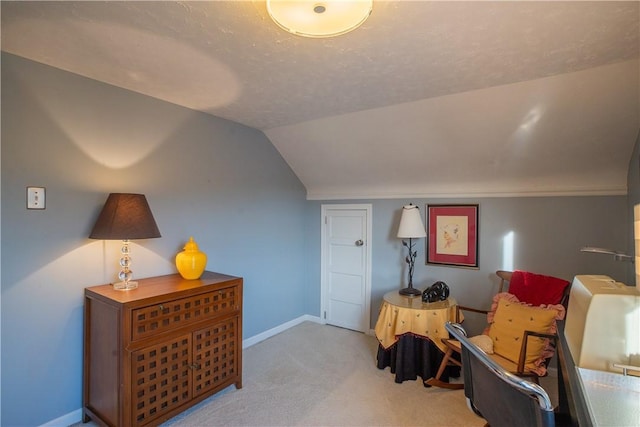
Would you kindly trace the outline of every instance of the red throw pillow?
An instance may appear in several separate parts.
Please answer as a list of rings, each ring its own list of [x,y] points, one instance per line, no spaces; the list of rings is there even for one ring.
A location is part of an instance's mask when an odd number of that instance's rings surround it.
[[[550,276],[546,276],[517,270],[513,272],[508,292],[516,296],[519,301],[538,306],[544,304],[551,304],[553,305],[561,303],[565,288],[570,284],[568,281]]]

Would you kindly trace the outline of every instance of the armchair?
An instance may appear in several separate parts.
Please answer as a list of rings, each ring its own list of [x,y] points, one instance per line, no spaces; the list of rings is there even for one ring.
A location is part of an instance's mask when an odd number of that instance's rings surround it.
[[[458,310],[487,314],[487,325],[482,335],[470,338],[475,344],[480,346],[494,361],[510,372],[522,377],[530,377],[537,383],[538,377],[547,375],[546,367],[555,353],[556,321],[564,318],[567,309],[560,303],[568,300],[569,282],[556,278],[518,271],[513,272],[497,271],[497,275],[501,280],[498,294],[494,296],[491,310],[481,310],[459,305]],[[460,361],[461,345],[457,339],[442,339],[447,349],[435,377],[425,380],[426,385],[454,389],[462,389],[464,384],[444,382],[441,378],[448,366],[463,366]],[[522,301],[514,294],[502,290],[509,281],[509,291],[513,290],[538,302],[546,293],[549,302],[534,306]],[[461,316],[457,316],[456,321],[460,322]],[[536,287],[545,291],[535,291]]]

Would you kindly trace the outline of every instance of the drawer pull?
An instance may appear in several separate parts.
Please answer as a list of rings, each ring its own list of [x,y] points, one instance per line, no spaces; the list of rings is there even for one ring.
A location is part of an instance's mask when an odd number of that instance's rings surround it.
[[[192,370],[200,369],[201,365],[197,363],[195,363],[189,366]]]
[[[158,308],[159,308],[160,311],[164,311],[165,308],[163,304],[160,304]]]

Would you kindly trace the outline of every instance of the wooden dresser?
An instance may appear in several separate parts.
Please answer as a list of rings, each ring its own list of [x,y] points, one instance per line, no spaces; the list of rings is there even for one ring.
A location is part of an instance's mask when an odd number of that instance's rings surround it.
[[[206,271],[199,280],[186,280],[175,274],[138,280],[139,288],[128,291],[117,291],[110,284],[86,288],[84,304],[84,345],[83,422],[92,420],[101,425],[116,426],[132,426],[157,425],[233,383],[238,388],[242,388],[242,278]]]

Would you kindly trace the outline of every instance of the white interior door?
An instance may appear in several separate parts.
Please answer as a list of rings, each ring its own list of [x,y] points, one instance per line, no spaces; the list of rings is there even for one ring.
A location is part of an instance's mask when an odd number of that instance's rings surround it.
[[[370,299],[371,287],[370,283],[371,269],[371,205],[322,205],[322,258],[321,262],[322,302],[321,307],[323,319],[326,323],[367,333],[370,328]]]

